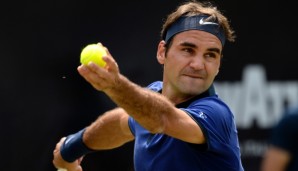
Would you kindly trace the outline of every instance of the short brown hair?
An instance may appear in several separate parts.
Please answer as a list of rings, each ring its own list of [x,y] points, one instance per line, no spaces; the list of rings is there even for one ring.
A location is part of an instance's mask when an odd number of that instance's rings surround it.
[[[235,37],[234,30],[232,29],[228,20],[218,9],[209,2],[201,3],[203,2],[193,1],[188,1],[190,2],[185,2],[179,6],[177,8],[175,11],[168,15],[162,27],[161,34],[161,38],[164,40],[166,34],[171,25],[176,21],[182,16],[193,16],[201,14],[205,14],[210,15],[209,19],[212,19],[217,21],[219,25],[223,28],[225,36],[228,41],[233,42],[235,41]]]

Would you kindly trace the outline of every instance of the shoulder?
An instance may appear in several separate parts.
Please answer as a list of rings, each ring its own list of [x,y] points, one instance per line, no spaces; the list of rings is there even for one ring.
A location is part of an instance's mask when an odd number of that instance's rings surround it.
[[[201,117],[203,113],[206,119],[207,118],[208,118],[214,121],[214,122],[231,121],[233,120],[234,116],[227,104],[226,104],[215,95],[213,96],[207,97],[199,99],[194,101],[186,108],[184,110],[191,114],[192,116],[196,116],[197,115]]]
[[[205,108],[206,110],[217,111],[226,111],[230,112],[230,109],[228,105],[220,99],[219,99],[217,95],[212,95],[214,96],[207,97],[200,99],[197,100],[192,103],[189,107],[196,107]]]

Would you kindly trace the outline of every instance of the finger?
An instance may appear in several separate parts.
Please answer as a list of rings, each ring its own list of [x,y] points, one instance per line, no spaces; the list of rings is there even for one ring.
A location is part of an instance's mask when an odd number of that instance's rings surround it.
[[[66,137],[64,137],[60,139],[58,143],[57,143],[53,152],[54,154],[58,152],[59,151],[62,144],[65,140]]]
[[[82,65],[77,68],[77,69],[80,75],[86,79],[84,80],[86,80],[90,83],[91,83],[96,79],[98,79],[99,75],[100,74],[96,73],[96,69],[97,71],[96,67],[98,66],[91,67],[88,65],[89,66],[85,65]],[[96,65],[95,63],[94,65]]]
[[[107,53],[107,55],[112,57],[113,58],[111,54],[112,53],[110,53],[108,48],[104,46],[105,49]]]
[[[59,142],[59,143],[63,143],[65,141],[66,137],[62,137]]]
[[[60,148],[64,141],[65,141],[66,137],[62,137],[64,138],[61,138],[59,142],[57,143],[56,147]]]
[[[110,68],[111,67],[113,71],[116,67],[118,70],[118,66],[116,62],[110,52],[108,48],[101,43],[99,41],[98,45],[105,49],[105,50],[107,54],[106,56],[103,56],[103,60],[106,62],[113,62],[111,63],[106,63],[108,64],[104,67],[106,68],[106,67]]]
[[[111,55],[107,47],[105,46],[100,42],[99,42],[96,44],[104,48],[107,53],[107,55],[111,56]]]
[[[98,90],[102,90],[102,84],[105,82],[104,79],[99,75],[103,73],[97,73],[96,70],[98,69],[95,69],[97,67],[99,67],[94,64],[95,66],[94,65],[93,67],[96,67],[94,68],[92,69],[92,68],[92,66],[88,66],[86,66],[82,65],[78,67],[78,70],[81,76],[88,82],[96,89]],[[92,65],[91,63],[90,65]],[[106,70],[105,72],[107,72]]]
[[[77,67],[78,72],[82,75],[82,76],[88,74],[88,72],[90,72],[87,66],[83,64]]]
[[[107,70],[103,68],[92,62],[89,62],[87,66],[89,70],[95,73],[99,76],[103,75],[101,74],[107,72]]]
[[[106,52],[108,54],[103,56],[109,56],[113,58],[110,53],[107,47],[102,44],[103,43],[98,42],[97,45],[101,46]]]
[[[108,57],[103,57],[103,59],[107,64],[108,67],[106,68],[109,72],[118,73],[119,71],[118,65],[116,61],[112,58]]]
[[[104,69],[105,68],[100,67],[94,63],[89,63],[88,66],[89,70],[90,68],[91,73],[88,74],[87,77],[88,80],[93,83],[96,84],[100,85],[101,83],[106,81],[110,79],[111,75],[108,70]]]

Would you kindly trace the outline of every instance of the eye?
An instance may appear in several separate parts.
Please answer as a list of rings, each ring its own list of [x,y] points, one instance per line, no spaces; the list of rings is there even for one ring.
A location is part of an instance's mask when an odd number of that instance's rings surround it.
[[[205,56],[209,58],[210,57],[211,58],[215,58],[217,56],[213,53],[207,53]]]
[[[210,52],[211,53],[207,53],[204,55],[207,60],[214,60],[218,58],[219,58],[220,55],[216,53]]]
[[[194,52],[195,51],[191,48],[183,48],[182,51],[188,53],[189,54],[193,54]]]

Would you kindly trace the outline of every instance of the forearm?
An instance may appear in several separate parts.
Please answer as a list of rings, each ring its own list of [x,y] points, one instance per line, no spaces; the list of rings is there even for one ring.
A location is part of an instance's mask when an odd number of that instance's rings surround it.
[[[129,116],[122,108],[118,108],[107,112],[101,116],[94,122],[88,127],[66,137],[66,139],[62,139],[58,144],[60,144],[55,148],[59,149],[61,155],[64,160],[68,162],[73,162],[79,158],[87,154],[94,152],[98,150],[110,149],[118,147],[129,141],[133,140],[133,136],[130,130],[128,124],[128,120]]]
[[[109,111],[105,113],[89,126],[87,127],[85,132],[83,136],[83,140],[87,147],[96,150],[110,149],[118,147],[129,141],[133,139],[133,137],[128,127],[128,116],[124,110],[120,108],[116,108],[116,109]]]
[[[174,106],[167,98],[163,96],[158,93],[152,91],[141,87],[131,82],[124,76],[120,76],[117,85],[112,88],[105,91],[106,94],[118,105],[127,111],[129,115],[130,115],[136,120],[144,127],[148,130],[154,133],[163,132],[166,119],[166,115],[170,115],[174,110]]]

